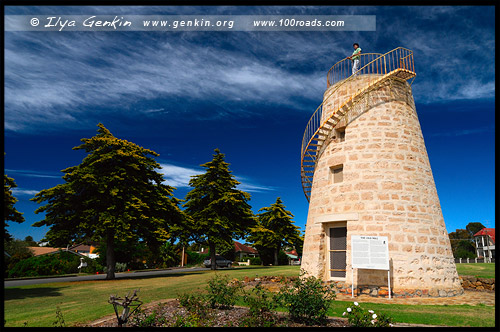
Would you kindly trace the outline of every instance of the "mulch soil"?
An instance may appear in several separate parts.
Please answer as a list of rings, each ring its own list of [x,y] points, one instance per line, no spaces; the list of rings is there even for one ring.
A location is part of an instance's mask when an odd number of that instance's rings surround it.
[[[177,300],[167,300],[167,301],[150,305],[142,310],[144,317],[151,315],[155,311],[157,317],[161,317],[163,324],[153,325],[151,327],[155,326],[160,327],[174,326],[174,323],[181,317],[186,318],[188,314],[187,310],[181,306]],[[245,307],[240,307],[236,306],[231,309],[214,309],[209,320],[209,327],[238,327],[243,320],[249,316],[249,309]],[[116,316],[108,316],[88,324],[80,325],[86,327],[118,327]],[[313,327],[316,325],[307,325],[300,323],[287,321],[288,314],[279,313],[275,315],[277,320],[275,326],[300,327]],[[326,324],[320,326],[327,327],[346,327],[350,325],[345,320],[334,318],[328,318]],[[123,327],[135,327],[139,326],[134,321],[133,315],[128,323]],[[157,318],[156,321],[160,320]]]

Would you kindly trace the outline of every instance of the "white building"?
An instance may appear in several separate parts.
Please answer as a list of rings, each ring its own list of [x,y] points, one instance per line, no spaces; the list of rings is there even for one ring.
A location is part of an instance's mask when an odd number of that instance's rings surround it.
[[[476,246],[476,253],[478,258],[483,258],[490,261],[495,258],[495,228],[484,228],[475,234],[474,233],[474,238]]]

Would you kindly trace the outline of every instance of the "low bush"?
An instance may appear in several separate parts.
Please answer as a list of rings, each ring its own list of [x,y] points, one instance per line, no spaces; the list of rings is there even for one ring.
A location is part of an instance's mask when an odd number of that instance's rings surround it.
[[[80,257],[68,252],[61,251],[54,254],[31,257],[20,261],[12,268],[9,271],[8,278],[25,277],[30,277],[56,275],[60,275],[80,272],[78,268],[80,264]],[[87,264],[87,266],[82,268],[82,272],[93,273],[102,269],[97,262],[85,256],[84,260]]]
[[[272,293],[263,288],[260,282],[249,292],[245,293],[244,297],[244,301],[248,306],[250,315],[242,322],[241,326],[248,327],[275,327],[278,321],[275,311],[278,305],[274,299]]]
[[[228,275],[215,274],[213,278],[209,279],[207,289],[208,292],[207,297],[208,302],[212,308],[227,309],[233,307],[237,300],[237,294],[241,286],[241,282],[238,280],[233,280],[230,282]]]
[[[292,320],[310,325],[315,324],[323,325],[326,321],[326,315],[331,303],[335,298],[335,293],[333,289],[330,285],[326,285],[319,279],[313,276],[305,277],[305,272],[301,271],[300,277],[294,280],[292,284],[287,284],[283,285],[275,298],[289,313]]]
[[[248,258],[250,259],[250,265],[262,265],[262,261],[260,257],[252,257]]]

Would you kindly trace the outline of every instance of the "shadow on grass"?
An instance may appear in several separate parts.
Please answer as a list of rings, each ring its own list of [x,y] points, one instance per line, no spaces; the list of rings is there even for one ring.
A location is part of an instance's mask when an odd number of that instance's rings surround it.
[[[50,297],[63,296],[59,290],[66,287],[47,287],[25,288],[19,288],[16,287],[12,288],[8,288],[4,289],[4,301],[11,300],[24,299],[42,297]]]
[[[251,273],[268,270],[271,270],[271,267],[261,266],[254,266],[256,267],[232,268],[219,268],[215,270],[205,269],[207,270],[190,271],[174,272],[170,270],[167,270],[163,273],[160,271],[140,272],[141,274],[130,273],[117,275],[115,279],[109,280],[104,279],[83,281],[86,282],[106,282],[106,281],[110,282],[124,280],[136,280],[147,279],[162,278],[169,277],[167,278],[181,277],[189,275],[198,275],[210,273],[233,273],[244,274]],[[151,273],[150,275],[144,274],[146,273]],[[71,281],[74,282],[79,282],[77,281]]]

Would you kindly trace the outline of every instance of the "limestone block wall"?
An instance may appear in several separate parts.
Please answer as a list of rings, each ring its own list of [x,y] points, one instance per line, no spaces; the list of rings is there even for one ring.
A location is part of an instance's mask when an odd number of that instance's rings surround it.
[[[315,170],[310,201],[303,254],[302,267],[307,273],[326,280],[330,280],[328,244],[328,228],[343,223],[347,224],[347,249],[346,253],[347,271],[345,279],[332,279],[343,284],[348,290],[353,281],[351,277],[350,236],[357,235],[388,236],[389,250],[391,270],[391,284],[394,293],[424,294],[432,296],[450,296],[463,293],[456,269],[426,149],[409,84],[405,80],[393,79],[365,96],[336,127],[345,129],[345,140],[341,141],[337,132],[333,131],[321,148],[321,153]],[[387,271],[367,270],[354,270],[354,285],[359,288],[387,286]],[[360,76],[336,91],[324,103],[324,117],[368,79],[367,75]],[[332,169],[343,166],[343,180],[339,183],[332,182]],[[325,92],[326,98],[335,85]]]

